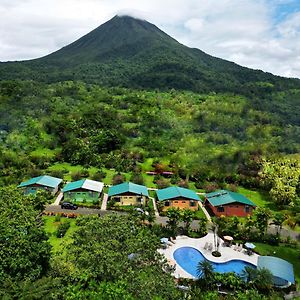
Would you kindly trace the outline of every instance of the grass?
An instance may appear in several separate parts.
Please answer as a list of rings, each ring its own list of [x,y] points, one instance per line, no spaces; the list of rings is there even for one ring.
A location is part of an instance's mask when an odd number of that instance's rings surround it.
[[[61,218],[59,223],[55,221],[55,216],[43,216],[44,224],[44,228],[49,237],[49,241],[52,247],[52,251],[55,253],[64,253],[66,245],[70,244],[72,241],[71,235],[75,232],[76,228],[76,220],[74,219]],[[65,236],[62,238],[57,238],[55,234],[60,223],[62,222],[66,222],[69,221],[70,223],[70,227],[67,232]]]
[[[30,155],[32,157],[36,157],[40,158],[44,157],[52,159],[53,158],[54,158],[58,151],[59,153],[60,149],[51,150],[47,148],[38,148],[31,152]]]
[[[246,188],[242,187],[238,187],[237,192],[240,193],[248,198],[253,202],[259,207],[269,208],[270,210],[278,212],[279,210],[276,206],[271,200],[267,192],[255,190],[250,190]]]
[[[195,215],[196,219],[205,218],[206,220],[206,217],[201,207],[199,205],[199,209],[198,210],[194,212],[194,217]]]
[[[299,281],[300,283],[300,258],[299,260],[300,252],[300,248],[294,248],[290,246],[285,244],[281,244],[278,246],[269,245],[261,243],[255,243],[256,247],[255,250],[258,254],[262,255],[266,255],[275,256],[283,259],[293,264],[294,268],[295,277],[298,283]]]

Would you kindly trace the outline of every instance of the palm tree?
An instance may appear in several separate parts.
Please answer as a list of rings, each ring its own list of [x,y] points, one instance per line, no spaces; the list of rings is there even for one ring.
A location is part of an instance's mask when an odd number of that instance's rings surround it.
[[[208,287],[212,286],[214,278],[214,268],[212,264],[212,263],[205,259],[204,260],[199,262],[197,266],[197,276],[200,284],[205,286]]]
[[[170,228],[171,229],[174,236],[176,236],[179,222],[181,217],[180,210],[177,208],[170,208],[167,210],[167,214],[166,214],[168,218],[167,224]]]
[[[273,276],[271,272],[268,269],[264,268],[260,268],[262,269],[257,269],[257,272],[256,277],[254,282],[257,289],[262,290],[269,290],[272,288],[273,280]]]
[[[212,220],[211,227],[212,232],[213,230],[214,238],[214,246],[215,250],[213,251],[218,251],[219,246],[218,233],[218,225],[216,221],[217,220]]]
[[[146,220],[148,221],[150,228],[154,222],[156,218],[155,215],[154,210],[150,208],[146,208],[145,211],[146,212],[147,212],[146,216]]]
[[[254,282],[254,281],[257,276],[257,269],[249,266],[245,266],[245,267],[242,273],[242,277],[245,278],[246,283],[250,284]]]
[[[243,271],[242,275],[245,279],[247,284],[251,285],[258,289],[259,290],[270,290],[272,286],[273,280],[273,276],[269,270],[265,268],[257,269],[252,267],[246,266]]]

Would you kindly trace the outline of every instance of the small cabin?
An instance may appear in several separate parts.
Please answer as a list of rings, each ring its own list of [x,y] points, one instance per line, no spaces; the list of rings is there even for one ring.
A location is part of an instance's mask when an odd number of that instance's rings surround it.
[[[134,206],[138,206],[145,205],[148,200],[149,196],[147,187],[129,182],[127,182],[112,186],[110,187],[108,193],[109,201],[114,203],[114,205],[130,206],[130,205]]]
[[[68,183],[63,189],[64,199],[65,201],[76,202],[88,202],[93,203],[98,202],[102,192],[103,191],[104,183],[88,179],[83,179],[77,181]]]
[[[62,181],[62,179],[46,175],[42,175],[44,176],[40,176],[32,178],[27,181],[23,182],[19,185],[18,184],[18,188],[21,188],[24,192],[26,194],[35,194],[38,190],[42,190],[50,192],[52,194],[56,194]]]
[[[201,200],[200,199],[198,195],[193,191],[189,189],[174,186],[166,188],[157,191],[157,198],[159,202],[163,203],[163,205],[162,210],[165,211],[170,208],[187,209],[194,210],[198,210],[198,205]]]
[[[204,204],[207,209],[212,211],[214,215],[218,216],[218,217],[222,215],[226,216],[230,216],[247,217],[248,215],[252,215],[253,211],[256,207],[256,206],[253,202],[243,195],[241,194],[225,190],[219,190],[214,192],[205,194],[205,200]]]

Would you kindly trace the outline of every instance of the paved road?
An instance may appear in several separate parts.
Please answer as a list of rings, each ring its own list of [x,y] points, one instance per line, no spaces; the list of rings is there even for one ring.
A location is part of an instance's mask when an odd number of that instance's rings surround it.
[[[62,213],[74,213],[82,215],[96,215],[103,216],[107,214],[111,214],[115,213],[122,214],[126,214],[126,212],[122,212],[118,211],[96,209],[79,207],[76,211],[72,210],[63,209],[59,206],[50,205],[45,208],[45,212]],[[292,239],[300,241],[300,235],[299,233],[292,230],[291,229],[283,228],[281,232],[281,236],[284,238],[290,236]],[[163,225],[167,224],[168,217],[157,216],[155,222],[155,223]],[[199,220],[195,220],[191,223],[191,228],[196,231],[199,227]],[[268,232],[271,233],[275,234],[277,232],[277,228],[273,225],[269,225]],[[182,222],[178,225],[183,226]]]
[[[44,211],[46,212],[61,213],[74,213],[82,215],[98,215],[102,216],[108,214],[118,213],[121,214],[125,212],[109,211],[106,210],[104,211],[100,209],[88,208],[80,207],[76,210],[61,209],[61,207],[59,206],[50,205],[46,207]]]

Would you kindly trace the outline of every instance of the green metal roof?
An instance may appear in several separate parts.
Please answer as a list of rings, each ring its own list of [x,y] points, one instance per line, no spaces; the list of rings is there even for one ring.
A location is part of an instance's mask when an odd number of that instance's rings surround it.
[[[55,188],[62,182],[62,179],[46,175],[41,176],[32,178],[29,180],[21,183],[18,187],[24,187],[36,184],[48,187]]]
[[[101,182],[96,181],[88,179],[83,179],[77,181],[68,183],[63,189],[63,190],[61,191],[66,192],[82,188],[83,189],[91,191],[101,192],[103,188],[104,184]]]
[[[149,197],[148,191],[147,187],[129,182],[127,182],[113,186],[110,187],[108,193],[108,197],[118,195],[129,192],[134,194],[141,195],[148,197]]]
[[[214,192],[205,194],[205,197],[210,203],[213,206],[217,206],[229,204],[234,203],[240,203],[251,206],[255,207],[256,205],[251,201],[247,198],[241,194],[225,190],[219,190]]]
[[[198,195],[193,191],[188,189],[174,186],[163,189],[159,190],[158,189],[157,194],[158,200],[161,201],[172,199],[180,197],[192,200],[200,201],[200,199]]]
[[[286,261],[282,259],[276,257],[268,256],[259,256],[258,259],[257,267],[261,269],[261,268],[265,268],[267,269],[272,273],[273,277],[273,281],[274,285],[279,286],[285,286],[296,283],[295,282],[293,266],[293,265]]]

